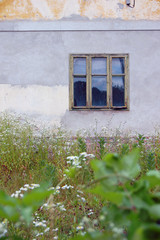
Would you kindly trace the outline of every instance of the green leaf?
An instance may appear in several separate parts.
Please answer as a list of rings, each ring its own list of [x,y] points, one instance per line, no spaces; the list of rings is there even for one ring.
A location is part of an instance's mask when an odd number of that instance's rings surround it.
[[[139,157],[139,151],[140,150],[136,149],[134,150],[130,153],[121,158],[120,162],[121,162],[119,171],[124,174],[124,175],[129,177],[131,178],[135,178],[140,172],[140,167],[138,163]]]
[[[45,200],[53,191],[44,190],[44,188],[40,188],[42,187],[38,188],[29,193],[28,193],[25,195],[24,196],[22,200],[22,205],[27,206],[37,207],[40,206],[44,199]]]
[[[114,154],[110,153],[108,154],[107,154],[103,157],[103,161],[107,164],[105,165],[112,168],[117,167],[118,164],[120,159],[118,154]]]
[[[23,208],[21,210],[21,214],[24,220],[27,224],[28,225],[31,223],[32,219],[32,215],[33,211],[32,207],[27,206],[29,207]]]
[[[145,224],[141,223],[143,224],[138,228],[137,229],[134,234],[133,238],[130,239],[133,240],[152,240],[150,239],[159,240],[160,238],[160,226],[159,226],[156,224]]]
[[[76,167],[71,167],[63,172],[65,172],[65,173],[68,177],[73,179],[74,178],[75,178],[77,171]]]
[[[154,188],[152,187],[159,186],[160,184],[160,171],[154,170],[152,170],[146,173],[146,174],[142,179],[147,181],[149,184],[149,188]]]
[[[15,206],[19,203],[19,199],[16,199],[9,196],[4,192],[2,191],[0,191],[0,204],[3,205]]]
[[[99,185],[97,186],[96,187],[89,190],[89,192],[94,193],[100,196],[105,200],[109,201],[117,205],[120,205],[122,203],[123,199],[125,193],[121,192],[106,191],[108,190],[102,185]]]
[[[92,160],[91,162],[91,166],[94,171],[95,179],[96,180],[98,180],[103,185],[108,189],[106,190],[110,190],[114,188],[114,185],[117,185],[118,182],[115,174],[111,168],[107,168],[106,166],[106,162],[102,160]]]
[[[134,234],[131,240],[147,240],[144,236],[144,230],[142,226],[138,228],[137,229]]]
[[[144,235],[146,239],[147,240],[156,239],[154,240],[159,240],[160,238],[160,226],[157,224],[146,224],[144,227]]]
[[[117,205],[120,205],[122,203],[124,195],[124,193],[120,192],[106,192],[105,195],[105,199]]]
[[[107,173],[106,163],[104,161],[100,160],[94,160],[96,159],[92,160],[90,164],[91,164],[92,169],[94,170],[95,178],[95,179],[100,178],[107,175],[108,171]]]
[[[156,192],[152,194],[151,193],[152,199],[156,199],[156,200],[160,201],[160,192]]]
[[[145,209],[147,210],[151,207],[147,204],[149,203],[146,203],[145,199],[142,198],[138,196],[134,195],[135,196],[131,196],[131,198],[135,207],[138,209]]]
[[[88,192],[96,194],[100,196],[104,199],[105,199],[106,190],[104,186],[102,185],[98,185],[93,188],[88,190]]]
[[[152,206],[150,206],[149,211],[151,217],[155,220],[156,220],[160,219],[160,204],[156,204]]]
[[[10,206],[0,206],[0,217],[5,218],[6,218],[11,221],[17,221],[19,217],[19,213],[17,208]]]
[[[126,155],[121,158],[116,154],[107,154],[102,160],[106,162],[106,166],[113,169],[113,172],[118,174],[121,175],[123,175],[132,178],[136,177],[140,172],[140,167],[138,163],[139,157],[139,151],[138,149],[134,149],[133,151]]]
[[[152,199],[152,197],[148,191],[147,186],[145,181],[140,181],[142,180],[138,181],[137,181],[133,189],[129,191],[131,192],[131,197],[132,198],[134,203],[136,207],[136,208],[141,209],[146,209],[146,210],[155,203],[154,202]]]

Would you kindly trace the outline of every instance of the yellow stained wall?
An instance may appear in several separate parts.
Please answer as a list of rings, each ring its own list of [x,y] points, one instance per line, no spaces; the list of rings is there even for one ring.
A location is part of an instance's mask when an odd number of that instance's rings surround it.
[[[34,20],[47,19],[53,20],[54,19],[61,19],[64,17],[69,17],[73,15],[77,15],[87,17],[90,19],[99,18],[120,18],[126,20],[138,20],[142,19],[153,20],[160,20],[160,0],[135,0],[137,5],[133,9],[126,6],[126,0],[0,0],[0,19],[3,20],[8,19],[6,20],[13,19],[30,19]]]

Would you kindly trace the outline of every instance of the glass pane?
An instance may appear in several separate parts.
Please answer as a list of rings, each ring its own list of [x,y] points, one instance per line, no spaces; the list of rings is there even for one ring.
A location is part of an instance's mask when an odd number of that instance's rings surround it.
[[[94,77],[92,77],[92,106],[106,106],[107,104],[106,105],[107,93],[107,84],[106,77],[98,76]]]
[[[124,72],[124,65],[125,61],[124,60],[126,59],[122,58],[112,58],[112,74],[123,74]]]
[[[96,57],[98,58],[92,58],[92,74],[107,74],[107,58],[100,58]]]
[[[113,77],[112,78],[112,102],[113,100],[112,105],[115,106],[123,106],[125,105],[124,100],[124,77],[122,76],[115,76]]]
[[[74,77],[74,106],[86,106],[86,78],[84,77]]]
[[[86,58],[74,58],[73,66],[74,74],[77,74],[86,75]]]

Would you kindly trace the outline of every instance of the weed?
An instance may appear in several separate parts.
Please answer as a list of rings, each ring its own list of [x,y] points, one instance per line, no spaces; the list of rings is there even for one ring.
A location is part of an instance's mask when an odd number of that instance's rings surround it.
[[[90,134],[83,137],[81,133],[76,137],[72,136],[67,132],[59,128],[55,129],[44,129],[38,128],[33,124],[18,117],[4,115],[0,117],[0,188],[10,195],[14,193],[19,189],[26,184],[30,185],[34,182],[39,184],[42,182],[49,182],[55,191],[49,203],[46,202],[44,206],[37,209],[36,214],[30,226],[29,233],[25,226],[16,226],[8,223],[8,232],[18,235],[22,237],[27,236],[31,239],[45,240],[56,239],[68,239],[74,236],[81,230],[79,226],[84,217],[89,218],[89,226],[93,229],[92,222],[98,217],[104,202],[100,197],[94,196],[90,193],[82,191],[82,186],[89,184],[93,179],[93,171],[90,166],[90,162],[92,158],[101,159],[100,165],[105,153],[110,153],[117,152],[121,157],[130,152],[133,148],[138,147],[140,151],[139,162],[141,169],[140,178],[150,170],[160,169],[160,139],[159,135],[151,137],[146,137],[140,134],[136,137],[123,137],[117,134],[116,136],[101,136],[97,134],[92,138]],[[39,225],[42,221],[46,221],[46,229]],[[67,173],[75,177],[72,178],[68,177]],[[103,229],[98,224],[97,229]],[[47,230],[44,235],[38,235]],[[33,221],[38,225],[36,227]]]

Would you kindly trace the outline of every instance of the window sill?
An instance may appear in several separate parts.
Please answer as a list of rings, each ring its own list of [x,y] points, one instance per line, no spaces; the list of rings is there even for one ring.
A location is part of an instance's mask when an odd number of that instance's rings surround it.
[[[123,107],[108,108],[88,108],[84,107],[86,108],[73,108],[69,110],[72,111],[92,111],[90,112],[95,111],[129,111],[129,108]]]

